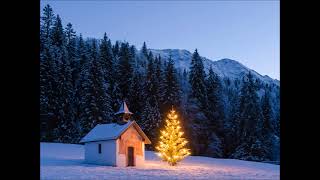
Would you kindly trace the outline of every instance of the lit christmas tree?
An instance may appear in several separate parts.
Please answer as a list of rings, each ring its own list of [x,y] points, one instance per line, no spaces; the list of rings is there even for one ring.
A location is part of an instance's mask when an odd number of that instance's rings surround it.
[[[182,137],[183,133],[183,132],[180,131],[181,127],[179,125],[180,122],[177,120],[178,116],[172,108],[172,109],[168,115],[166,121],[165,130],[162,130],[161,133],[159,145],[156,148],[158,151],[157,155],[163,159],[163,160],[168,162],[169,164],[173,166],[190,154],[189,149],[186,149],[185,146],[186,145],[188,141],[184,138]]]

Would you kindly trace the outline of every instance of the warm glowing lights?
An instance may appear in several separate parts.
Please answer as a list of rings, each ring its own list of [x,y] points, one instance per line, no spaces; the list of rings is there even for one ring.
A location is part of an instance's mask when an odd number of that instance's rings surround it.
[[[167,161],[171,166],[175,165],[180,161],[190,154],[189,149],[184,148],[188,141],[181,137],[184,133],[179,131],[181,128],[179,125],[180,122],[177,120],[178,116],[173,109],[172,109],[168,115],[166,121],[165,130],[160,131],[161,133],[159,145],[156,148],[159,152],[156,154],[160,157],[165,161]]]

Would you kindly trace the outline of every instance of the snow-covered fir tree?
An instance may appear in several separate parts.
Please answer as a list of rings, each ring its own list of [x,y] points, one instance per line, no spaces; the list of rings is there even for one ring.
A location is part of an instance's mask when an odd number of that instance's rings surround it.
[[[145,57],[148,57],[148,53],[149,55],[146,44],[144,41],[143,44],[141,51],[142,53]]]
[[[151,139],[151,142],[153,139],[154,141],[157,136],[157,131],[160,124],[161,119],[160,110],[158,99],[158,87],[156,75],[154,72],[155,70],[154,58],[152,52],[149,52],[148,57],[148,66],[147,70],[145,87],[144,91],[145,97],[146,95],[144,107],[141,116],[142,128]]]
[[[40,18],[40,53],[42,52],[45,45],[48,47],[48,46],[51,42],[51,32],[53,24],[55,19],[55,14],[54,16],[53,10],[49,4],[47,4],[43,9],[43,13],[41,17]]]
[[[82,36],[82,34],[80,34],[79,39],[77,50],[77,57],[79,64],[78,69],[79,67],[80,74],[83,69],[86,62],[87,64],[88,60],[88,51],[87,46],[86,46]]]
[[[54,113],[56,117],[57,122],[54,131],[55,136],[57,136],[57,142],[73,142],[78,134],[78,130],[75,125],[75,118],[74,97],[75,91],[73,91],[74,87],[73,79],[72,74],[73,73],[72,66],[72,61],[75,61],[75,55],[69,55],[69,51],[72,45],[71,44],[73,40],[72,33],[72,28],[69,23],[69,29],[65,32],[62,26],[61,18],[57,15],[52,31],[52,35],[53,53],[57,63],[57,92],[56,92],[58,99],[57,111]]]
[[[128,103],[131,108],[131,110],[134,114],[133,113],[133,117],[139,124],[143,123],[141,121],[141,115],[144,105],[144,91],[143,87],[144,87],[143,75],[140,73],[138,68],[137,67],[133,68],[135,69],[133,75],[132,82],[129,93],[128,100],[129,103]]]
[[[159,132],[158,134],[160,124],[161,122],[161,116],[159,111],[159,107],[157,102],[149,102],[151,101],[150,98],[147,98],[146,102],[141,115],[141,127],[148,137],[149,137],[151,141],[156,142],[156,139],[158,138]],[[148,149],[154,149],[154,146],[147,146]]]
[[[195,140],[192,144],[193,146],[193,150],[195,154],[201,154],[206,152],[208,148],[209,144],[209,139],[211,136],[211,129],[207,126],[208,120],[206,116],[206,110],[208,107],[208,103],[206,87],[205,82],[206,76],[202,60],[196,49],[192,56],[189,75],[189,81],[191,89],[188,99],[187,106],[188,110],[189,124],[191,129],[192,135]]]
[[[225,140],[224,147],[224,153],[226,157],[228,157],[233,153],[235,149],[239,144],[239,136],[238,132],[239,124],[239,113],[238,109],[239,105],[239,91],[235,90],[231,85],[229,79],[226,79],[226,81],[229,85],[223,90],[226,92],[227,96],[227,106],[232,107],[228,109],[226,114],[230,114],[227,118],[225,115],[225,120],[223,125],[224,127],[224,142]]]
[[[209,122],[209,126],[214,132],[218,133],[222,133],[224,114],[224,110],[223,105],[221,94],[222,94],[221,83],[219,78],[217,74],[213,71],[212,67],[210,67],[208,77],[206,80],[206,84],[208,103],[210,105],[206,111],[207,111]]]
[[[240,140],[239,144],[235,151],[230,157],[248,160],[254,160],[258,161],[263,160],[262,154],[265,154],[265,149],[260,137],[259,134],[261,132],[262,124],[262,114],[261,109],[259,103],[259,99],[256,92],[256,85],[252,76],[250,71],[248,75],[244,76],[241,91],[239,106],[239,113],[238,117],[239,121],[238,132],[237,134]]]
[[[58,137],[54,135],[53,130],[55,126],[55,118],[57,113],[58,105],[57,84],[57,62],[55,58],[53,53],[52,38],[52,31],[55,20],[55,17],[52,9],[50,5],[46,5],[43,10],[43,15],[41,16],[40,29],[40,113],[47,118],[41,118],[46,121],[40,123],[44,124],[43,125],[41,130],[42,134],[41,138],[42,140],[51,141]],[[45,129],[42,128],[46,127]]]
[[[76,43],[76,33],[73,28],[71,23],[68,23],[65,29],[66,38],[66,42],[67,58],[70,63],[70,67],[72,72],[72,83],[74,87],[79,77],[79,62],[77,58]]]
[[[98,58],[97,50],[95,41],[93,41],[91,53],[89,66],[85,74],[85,80],[82,85],[83,93],[81,96],[80,110],[81,114],[80,113],[81,135],[83,136],[95,126],[99,123],[107,123],[112,121],[113,111],[111,107],[111,100],[109,95],[107,92],[107,85],[104,80],[103,72],[101,66],[101,64]]]
[[[155,69],[156,69],[154,56],[153,56],[152,52],[149,52],[148,57],[148,63],[146,76],[146,80],[145,92],[146,96],[150,98],[150,102],[149,102],[152,106],[154,103],[158,103],[158,96],[159,88],[158,79],[156,76]]]
[[[133,55],[132,55],[130,50],[129,43],[121,43],[121,45],[119,55],[119,59],[117,65],[116,74],[117,72],[116,83],[117,83],[119,92],[117,92],[119,95],[119,101],[120,103],[121,99],[125,99],[128,98],[129,89],[131,85],[132,81],[133,69],[134,60]]]
[[[101,39],[100,50],[100,56],[99,56],[102,68],[103,68],[103,72],[105,80],[110,84],[113,83],[113,78],[114,80],[113,74],[114,76],[113,62],[114,62],[113,58],[112,45],[110,40],[107,36],[105,32],[102,41]]]
[[[196,49],[192,56],[191,65],[190,64],[189,82],[191,86],[191,98],[193,98],[196,100],[199,107],[200,108],[204,110],[206,107],[207,109],[207,93],[205,83],[206,74],[205,73],[203,63],[201,58],[197,50],[198,49]]]
[[[155,59],[154,63],[155,69],[155,73],[154,71],[155,75],[157,88],[156,96],[157,94],[157,99],[159,104],[163,104],[163,92],[164,74],[163,69],[161,61],[161,57],[160,56],[156,56]]]
[[[224,110],[222,102],[221,94],[221,84],[220,80],[217,75],[213,70],[212,67],[210,67],[208,76],[206,80],[206,88],[208,101],[208,105],[206,110],[207,123],[206,123],[208,128],[212,133],[209,137],[209,141],[210,143],[206,153],[207,155],[215,157],[222,157],[223,155],[223,149],[221,139],[224,132],[223,131]]]
[[[164,79],[162,91],[163,95],[162,96],[162,101],[163,107],[164,107],[162,112],[168,112],[172,105],[179,108],[180,104],[181,90],[179,85],[178,78],[176,73],[176,69],[174,67],[174,62],[170,55],[166,68],[165,66],[164,75]]]
[[[272,115],[270,101],[270,93],[268,89],[266,89],[265,92],[265,94],[262,99],[262,113],[263,117],[262,120],[262,124],[260,138],[263,144],[264,149],[265,149],[261,155],[265,160],[271,160],[272,158],[272,154],[274,135],[274,130],[272,126]]]
[[[118,42],[117,40],[113,46],[112,45],[112,50],[114,57],[118,57],[120,50],[119,40]]]

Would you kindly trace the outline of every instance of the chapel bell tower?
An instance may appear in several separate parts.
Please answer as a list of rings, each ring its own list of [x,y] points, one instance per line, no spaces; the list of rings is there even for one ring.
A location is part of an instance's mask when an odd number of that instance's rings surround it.
[[[117,123],[119,124],[123,124],[127,123],[133,113],[129,111],[129,110],[125,102],[124,100],[120,107],[118,111],[118,112],[115,113],[115,114],[117,117]]]

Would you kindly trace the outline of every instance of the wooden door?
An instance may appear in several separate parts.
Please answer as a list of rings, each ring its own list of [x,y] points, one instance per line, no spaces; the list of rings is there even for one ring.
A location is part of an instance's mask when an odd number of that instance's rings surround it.
[[[128,155],[127,153],[128,158],[127,156],[128,162],[128,166],[134,166],[134,148],[132,147],[128,147]]]

